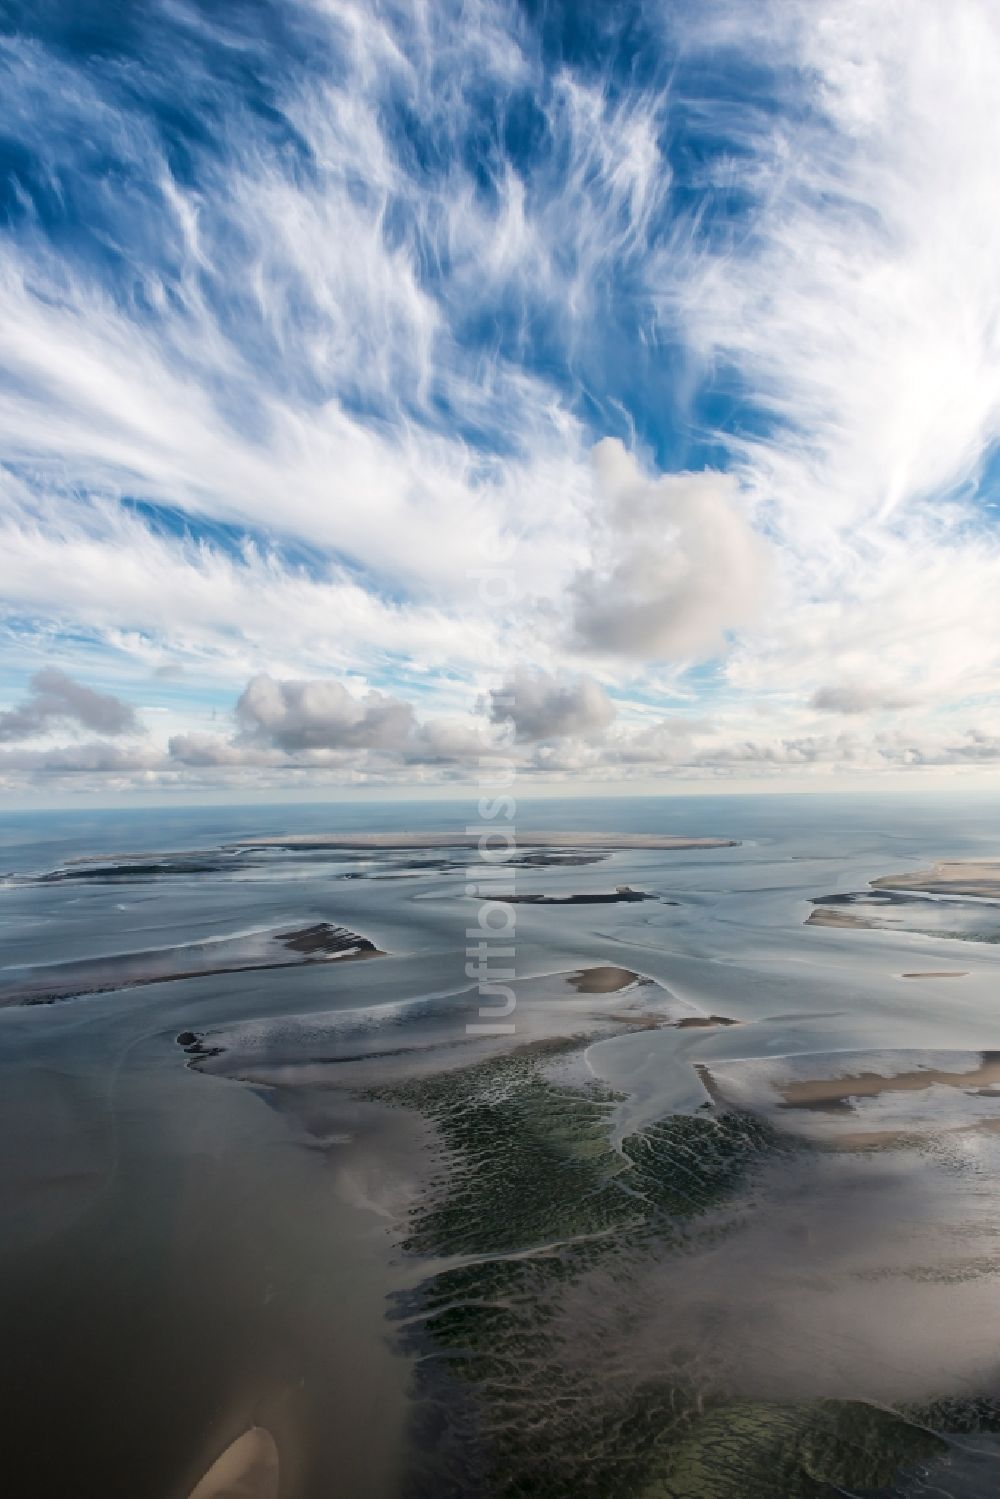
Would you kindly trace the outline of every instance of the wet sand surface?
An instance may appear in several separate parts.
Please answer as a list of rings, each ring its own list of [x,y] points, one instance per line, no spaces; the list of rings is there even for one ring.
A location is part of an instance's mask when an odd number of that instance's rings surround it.
[[[992,1323],[1000,1284],[1000,1025],[995,1018],[996,947],[963,939],[963,983],[934,992],[898,978],[954,975],[954,934],[898,928],[852,933],[802,919],[824,890],[871,891],[885,869],[930,866],[938,850],[976,852],[990,815],[977,808],[960,844],[955,810],[922,825],[912,812],[881,829],[873,809],[851,816],[790,800],[674,806],[663,837],[701,822],[715,841],[587,845],[586,864],[519,863],[517,894],[598,896],[620,885],[650,894],[644,902],[517,904],[513,1033],[482,1033],[484,999],[467,973],[468,883],[478,852],[430,826],[422,846],[289,842],[287,807],[253,831],[217,825],[201,850],[191,826],[176,825],[175,845],[108,829],[106,863],[68,864],[87,844],[26,854],[0,901],[8,984],[37,964],[82,965],[256,934],[293,941],[294,967],[206,972],[0,1012],[0,1309],[5,1351],[0,1380],[11,1466],[30,1462],[34,1494],[218,1499],[241,1482],[261,1499],[503,1499],[818,1499],[819,1494],[986,1499],[1000,1489],[1000,1381]],[[345,962],[325,950],[324,922],[377,946],[379,962]],[[654,828],[667,809],[643,803],[635,827]]]
[[[251,1427],[225,1450],[191,1492],[190,1499],[278,1499],[280,1487],[280,1459],[277,1447],[271,1434],[262,1427]]]
[[[860,930],[900,930],[984,943],[1000,943],[1000,900],[993,899],[993,887],[986,879],[965,877],[964,870],[981,871],[985,865],[949,864],[912,876],[899,876],[872,880],[867,890],[813,897],[813,908],[807,919],[807,925]],[[935,877],[940,870],[956,872],[953,880]]]
[[[583,969],[571,976],[571,982],[578,992],[587,994],[616,992],[636,982],[640,976],[629,970],[611,965],[604,965]]]
[[[613,892],[587,892],[564,895],[549,895],[536,893],[522,894],[497,894],[494,898],[508,904],[526,904],[552,906],[604,905],[644,901],[654,898],[645,892],[626,887],[620,887]]]
[[[978,1068],[964,1072],[950,1072],[930,1067],[883,1077],[874,1073],[861,1073],[841,1079],[807,1079],[790,1084],[781,1091],[785,1107],[841,1109],[852,1100],[892,1092],[917,1091],[940,1085],[967,1089],[1000,1085],[1000,1054],[985,1053]]]
[[[351,850],[438,849],[477,849],[484,834],[477,829],[468,833],[414,832],[371,833],[344,835],[322,834],[288,835],[238,841],[230,847],[276,847],[288,849],[322,848]],[[568,831],[528,831],[517,829],[511,835],[517,848],[540,849],[668,850],[707,849],[735,846],[736,840],[707,837],[688,837],[669,834]],[[496,840],[505,831],[502,824],[495,829],[486,831]]]
[[[369,940],[345,928],[324,922],[297,930],[251,933],[241,937],[211,939],[202,943],[116,955],[74,963],[38,964],[13,981],[0,981],[0,1005],[39,1005],[127,988],[177,981],[195,977],[290,967],[301,963],[385,956]]]
[[[679,1028],[700,1028],[718,1026],[728,1026],[740,1024],[737,1020],[727,1017],[711,1015],[703,1017],[685,1017],[676,1022]]]
[[[979,898],[1000,899],[1000,860],[958,860],[938,862],[928,869],[902,874],[881,876],[872,881],[872,888],[913,891],[928,894],[938,894]]]
[[[907,979],[926,979],[959,978],[966,976],[966,971],[952,970],[943,970],[939,971],[913,972],[903,973],[901,977]]]
[[[861,917],[850,911],[823,907],[812,910],[806,924],[856,930],[875,929],[877,923]]]

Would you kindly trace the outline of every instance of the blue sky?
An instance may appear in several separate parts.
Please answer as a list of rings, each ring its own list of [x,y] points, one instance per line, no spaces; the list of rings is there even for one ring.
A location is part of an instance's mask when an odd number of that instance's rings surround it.
[[[1000,436],[1000,17],[990,0],[708,0],[687,4],[352,3],[348,0],[149,0],[8,5],[0,38],[0,544],[0,792],[7,798],[258,796],[339,788],[449,788],[511,754],[528,790],[988,784],[1000,757],[997,441]]]

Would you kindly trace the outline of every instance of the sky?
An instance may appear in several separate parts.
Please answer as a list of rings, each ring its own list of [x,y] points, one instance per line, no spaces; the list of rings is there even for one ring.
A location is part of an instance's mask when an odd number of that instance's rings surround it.
[[[1000,766],[1000,12],[995,0],[398,0],[7,0],[0,13],[0,794],[6,805],[449,791],[511,768],[525,793],[990,787]]]

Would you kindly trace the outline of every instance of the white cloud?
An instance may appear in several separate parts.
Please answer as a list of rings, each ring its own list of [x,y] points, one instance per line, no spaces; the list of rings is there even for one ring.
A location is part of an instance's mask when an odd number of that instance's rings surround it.
[[[113,694],[102,693],[76,681],[61,669],[50,667],[37,671],[32,678],[30,694],[20,705],[0,713],[0,742],[18,741],[43,735],[55,728],[78,727],[113,735],[138,732],[140,727],[133,709]]]
[[[810,701],[810,705],[819,712],[847,715],[858,715],[886,711],[895,711],[911,706],[914,701],[911,697],[874,684],[856,683],[844,683],[817,688]]]
[[[562,679],[541,670],[520,669],[490,694],[490,717],[494,724],[512,723],[517,740],[532,741],[598,733],[606,729],[615,717],[615,709],[602,686],[591,678],[584,676]]]
[[[781,552],[780,586],[762,626],[738,653],[730,681],[743,691],[816,690],[836,671],[862,681],[889,671],[907,697],[921,680],[931,698],[997,689],[1000,546],[993,518],[968,500],[1000,434],[1000,221],[994,211],[1000,124],[993,101],[1000,87],[1000,14],[989,0],[918,0],[874,5],[867,0],[794,1],[750,7],[707,6],[685,33],[694,52],[724,46],[773,60],[771,108],[725,116],[741,152],[738,184],[731,158],[719,158],[705,183],[711,193],[738,187],[749,199],[742,232],[648,266],[648,284],[666,324],[681,336],[700,366],[719,370],[766,417],[745,436],[722,433],[755,514],[765,518]]]
[[[645,659],[702,658],[723,649],[725,631],[751,623],[761,604],[767,572],[766,550],[740,510],[735,482],[723,474],[706,472],[647,477],[617,439],[604,439],[594,451],[600,503],[594,520],[594,562],[573,579],[574,628],[582,645],[596,652]]]
[[[165,761],[160,751],[148,745],[126,746],[97,741],[47,749],[21,749],[0,752],[0,770],[38,772],[45,774],[76,774],[140,771],[161,768]]]
[[[217,734],[191,733],[171,736],[168,742],[168,754],[172,762],[183,766],[204,769],[208,768],[250,766],[261,767],[282,765],[288,758],[279,750],[270,750],[263,746],[243,745]]]
[[[251,679],[236,702],[231,736],[201,732],[172,735],[167,746],[173,763],[200,768],[232,766],[295,769],[323,768],[376,775],[417,765],[461,765],[470,772],[481,757],[497,753],[500,739],[479,722],[437,716],[418,721],[411,703],[375,690],[357,696],[334,678],[281,680],[262,673]]]
[[[216,147],[176,177],[141,99],[166,82],[137,65],[124,92],[114,66],[86,71],[20,36],[0,43],[8,122],[56,193],[85,173],[93,255],[46,237],[41,216],[12,218],[0,237],[0,518],[7,661],[50,663],[87,680],[93,659],[138,702],[139,683],[179,673],[162,744],[133,752],[85,745],[14,752],[25,774],[95,774],[198,778],[457,776],[496,747],[496,727],[466,711],[500,682],[514,683],[522,763],[536,775],[716,775],[991,764],[1000,724],[1000,543],[992,494],[973,496],[1000,439],[1000,222],[994,209],[1000,144],[1000,13],[990,0],[796,0],[667,8],[660,19],[683,43],[672,88],[626,86],[543,60],[521,15],[497,0],[476,0],[460,9],[313,4],[308,22],[342,62],[322,78],[242,35],[238,43],[267,76],[273,134],[213,77],[203,52],[184,53],[216,121]],[[46,688],[0,717],[0,734],[125,731]],[[684,95],[688,61],[721,78],[751,58],[763,99]],[[659,473],[611,439],[590,448],[603,429],[629,431],[632,453],[689,436],[696,472]],[[535,156],[479,126],[485,97],[504,113],[530,100]],[[714,143],[680,194],[666,159],[690,119]],[[499,562],[516,582],[517,601],[498,609],[479,597],[477,574]],[[736,412],[714,430],[692,395],[708,385]],[[250,679],[237,725],[212,727]],[[183,107],[188,74],[170,81]],[[95,175],[92,150],[116,166]]]
[[[248,545],[235,554],[210,543],[152,533],[142,521],[107,498],[81,502],[64,490],[32,492],[12,478],[0,476],[0,545],[5,555],[4,597],[9,610],[66,627],[84,626],[113,646],[173,667],[192,665],[201,673],[235,682],[258,666],[283,671],[327,665],[364,670],[378,664],[389,651],[437,669],[447,665],[470,670],[497,654],[496,624],[487,617],[472,618],[457,604],[383,599],[335,561],[309,569],[285,561],[280,552]]]
[[[400,750],[413,733],[414,721],[411,705],[375,691],[358,700],[336,680],[306,680],[276,681],[265,673],[252,678],[237,702],[235,713],[243,741],[273,747],[290,754],[309,749],[377,749]]]
[[[894,512],[972,477],[1000,423],[1000,369],[996,315],[1000,300],[1000,228],[992,207],[1000,129],[993,104],[1000,71],[1000,16],[989,0],[916,0],[873,5],[867,0],[796,0],[733,11],[726,23],[729,41],[771,52],[778,101],[800,106],[795,118],[746,112],[742,145],[752,153],[745,183],[752,194],[748,234],[720,260],[710,254],[692,266],[676,306],[696,350],[731,364],[787,428],[774,443],[744,445],[783,507],[821,505],[835,528],[850,520],[878,526]],[[793,471],[813,492],[788,492]],[[702,29],[701,41],[715,39],[710,25]]]

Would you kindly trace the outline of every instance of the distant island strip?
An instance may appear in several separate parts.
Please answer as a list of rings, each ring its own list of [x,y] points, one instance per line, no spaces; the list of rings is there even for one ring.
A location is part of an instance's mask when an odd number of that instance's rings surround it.
[[[595,848],[609,850],[687,850],[737,847],[740,840],[717,837],[692,837],[649,833],[551,832],[521,831],[498,821],[496,826],[464,833],[434,832],[405,832],[354,834],[308,834],[239,839],[224,846],[229,849],[256,848],[374,850],[405,849],[476,849],[481,839],[509,832],[514,847],[557,849]]]

